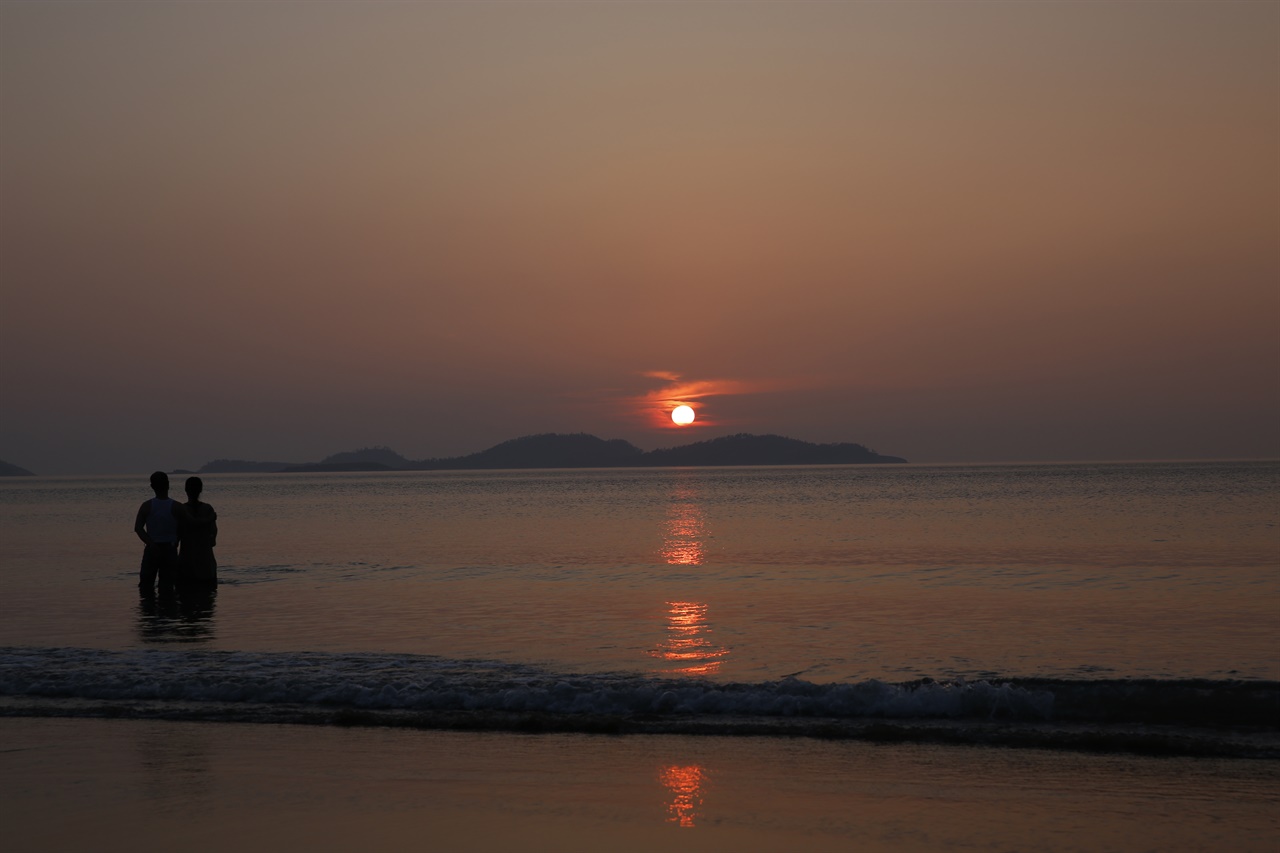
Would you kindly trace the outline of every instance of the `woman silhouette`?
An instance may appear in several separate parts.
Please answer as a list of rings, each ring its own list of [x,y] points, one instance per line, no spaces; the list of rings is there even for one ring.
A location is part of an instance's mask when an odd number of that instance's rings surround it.
[[[213,550],[216,544],[217,530],[217,515],[212,506],[199,500],[203,485],[199,477],[193,476],[186,479],[185,488],[188,500],[184,507],[187,511],[179,526],[179,577],[183,583],[212,586],[217,584],[217,565]]]

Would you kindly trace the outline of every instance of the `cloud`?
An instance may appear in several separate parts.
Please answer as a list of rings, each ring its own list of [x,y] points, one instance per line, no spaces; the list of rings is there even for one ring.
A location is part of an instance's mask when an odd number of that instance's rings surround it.
[[[673,371],[651,370],[639,373],[645,378],[663,383],[645,392],[625,398],[628,413],[643,418],[649,426],[671,427],[670,413],[677,405],[691,404],[699,416],[694,426],[711,426],[717,423],[713,416],[709,416],[699,404],[715,398],[778,392],[807,386],[813,383],[794,380],[772,379],[687,379],[682,375]]]

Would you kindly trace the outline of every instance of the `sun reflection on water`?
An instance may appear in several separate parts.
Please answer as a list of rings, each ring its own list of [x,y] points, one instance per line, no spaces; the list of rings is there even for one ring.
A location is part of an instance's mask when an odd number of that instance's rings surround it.
[[[707,605],[703,603],[678,601],[667,603],[666,640],[648,654],[667,662],[670,666],[660,671],[667,673],[696,676],[713,675],[720,669],[729,650],[714,643],[710,635],[714,632],[707,619]]]
[[[683,828],[695,827],[699,809],[703,803],[702,788],[707,777],[706,769],[698,765],[681,766],[671,765],[663,767],[659,770],[659,779],[670,792],[672,798],[667,807],[668,822],[674,823]]]
[[[667,601],[666,606],[666,638],[658,647],[649,651],[650,655],[666,662],[668,666],[659,670],[664,673],[692,676],[707,676],[718,672],[730,650],[715,644],[711,637],[713,629],[707,618],[708,604],[692,601]],[[682,566],[702,566],[705,560],[706,523],[699,501],[699,490],[691,483],[682,483],[675,486],[664,527],[661,554],[668,564]]]
[[[665,524],[661,554],[669,565],[700,566],[705,562],[705,549],[704,542],[706,535],[704,515],[701,508],[695,501],[697,492],[688,486],[679,486],[675,491]]]

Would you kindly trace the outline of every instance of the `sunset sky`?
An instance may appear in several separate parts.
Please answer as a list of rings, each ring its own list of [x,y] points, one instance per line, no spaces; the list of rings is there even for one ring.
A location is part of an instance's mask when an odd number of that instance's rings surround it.
[[[1280,457],[1280,2],[284,3],[18,2],[0,1],[0,458],[43,474],[135,472],[200,465],[217,457],[304,462],[364,446],[387,445],[413,459],[469,453],[532,432],[587,432],[653,449],[739,432],[856,442],[915,462]],[[680,429],[668,417],[676,401],[693,404],[699,420]]]

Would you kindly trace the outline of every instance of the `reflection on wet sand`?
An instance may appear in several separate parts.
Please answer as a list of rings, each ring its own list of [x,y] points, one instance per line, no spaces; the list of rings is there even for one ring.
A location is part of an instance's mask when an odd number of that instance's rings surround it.
[[[214,637],[213,617],[216,600],[216,587],[200,587],[182,590],[180,594],[169,593],[156,597],[145,597],[140,600],[137,623],[139,636],[144,643],[195,643],[208,641]]]
[[[201,724],[177,724],[136,729],[135,739],[143,791],[154,809],[161,813],[172,813],[180,809],[190,813],[215,796],[215,777],[212,759],[211,732]],[[185,846],[175,839],[173,850]]]
[[[714,632],[707,619],[707,604],[694,602],[667,602],[667,638],[657,648],[650,651],[650,655],[668,662],[670,666],[659,671],[672,674],[702,676],[714,674],[720,669],[729,650],[714,643],[710,636]]]
[[[703,802],[702,788],[707,776],[705,769],[698,765],[680,766],[673,765],[660,768],[659,779],[670,792],[672,800],[667,806],[668,822],[674,823],[683,828],[691,828],[695,826]]]

